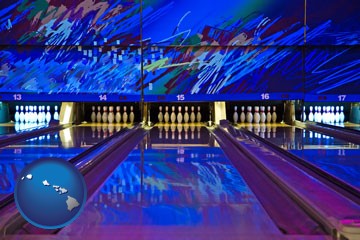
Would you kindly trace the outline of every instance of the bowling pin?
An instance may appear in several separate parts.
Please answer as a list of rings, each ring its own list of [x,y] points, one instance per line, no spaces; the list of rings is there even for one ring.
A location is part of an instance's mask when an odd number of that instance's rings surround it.
[[[37,110],[37,107],[36,106],[32,106],[32,112],[31,110],[32,114],[31,121],[32,123],[36,123],[37,121],[37,112],[35,112],[35,107]]]
[[[45,106],[42,106],[43,112],[43,122],[47,121],[46,120]],[[51,115],[50,116],[51,118]]]
[[[327,106],[326,109],[327,114],[326,115],[326,123],[330,123],[331,117],[330,108],[331,110],[330,106]]]
[[[116,106],[116,110],[115,119],[116,123],[120,123],[121,121],[120,106]]]
[[[334,123],[335,119],[335,112],[334,114],[335,107],[333,106],[331,106],[330,113],[330,123]]]
[[[164,122],[163,121],[163,115],[162,110],[162,106],[159,106],[158,121],[160,123]]]
[[[189,121],[189,115],[188,110],[188,106],[185,106],[184,121],[186,123],[190,122]]]
[[[165,107],[164,122],[167,123],[169,122],[169,115],[168,110],[168,106],[165,106]]]
[[[325,123],[326,123],[328,118],[327,113],[327,108],[325,105],[323,108],[322,122]]]
[[[15,108],[16,110],[14,117],[15,122],[18,123],[20,120],[19,106],[17,104]]]
[[[45,118],[45,120],[48,124],[49,123],[51,119],[50,106],[47,106],[46,110],[47,110]]]
[[[339,106],[337,106],[336,105],[335,112],[336,110],[334,120],[335,123],[339,123],[340,117],[339,110]]]
[[[42,123],[43,121],[43,115],[42,106],[39,106],[38,119],[38,123]]]
[[[234,106],[233,121],[234,124],[237,124],[239,116],[238,117],[237,106]]]
[[[93,122],[97,121],[96,120],[95,107],[96,106],[92,106],[91,120]]]
[[[37,122],[39,118],[39,115],[37,111],[37,106],[34,106],[33,121],[34,123],[38,123]]]
[[[54,109],[55,110],[54,113],[53,119],[55,120],[59,120],[58,106],[55,106]]]
[[[252,107],[250,106],[247,107],[246,119],[248,123],[252,123],[253,120]]]
[[[103,110],[102,119],[103,123],[106,123],[108,119],[107,106],[103,106]]]
[[[201,121],[201,117],[202,118],[200,110],[201,110],[200,106],[198,106],[197,109],[197,114],[196,118],[198,123],[202,122]]]
[[[266,119],[265,111],[265,107],[263,106],[261,106],[260,109],[260,121],[261,123],[265,123]]]
[[[314,121],[317,122],[318,122],[318,107],[316,106],[313,108],[315,109],[314,116]],[[306,113],[305,115],[305,120],[306,118]]]
[[[39,106],[38,119],[38,123],[42,123],[43,122],[42,117],[42,106]]]
[[[45,107],[44,106],[40,106],[41,112],[41,122],[45,122],[46,115],[45,114]]]
[[[177,121],[180,125],[181,124],[183,119],[182,113],[181,110],[182,112],[182,107],[180,106],[178,106],[178,108]]]
[[[43,104],[42,109],[42,122],[45,122],[46,120],[45,106]]]
[[[24,120],[27,124],[30,120],[29,117],[30,119],[29,110],[29,106],[25,106]]]
[[[326,115],[326,106],[323,106],[322,111],[323,109],[321,122],[325,123],[327,118]]]
[[[97,123],[100,123],[101,121],[102,116],[101,113],[101,106],[98,106],[97,109],[98,113],[97,111],[97,116],[96,117]]]
[[[254,119],[254,123],[259,123],[260,122],[260,118],[259,107],[257,106],[256,105],[254,109],[255,111],[254,116],[253,121]]]
[[[313,106],[310,106],[309,109],[310,110],[308,118],[309,118],[309,121],[314,121]]]
[[[130,112],[129,119],[131,124],[135,123],[134,122],[135,115],[134,114],[133,110],[133,106],[130,106]]]
[[[122,118],[124,123],[127,123],[128,117],[127,111],[127,107],[125,105],[123,108],[123,114]]]
[[[241,106],[241,107],[240,122],[243,123],[245,122],[246,117],[244,111],[245,111],[245,107],[243,106]]]
[[[343,112],[344,108],[343,106],[340,106],[339,122],[339,123],[343,123],[345,120],[345,116]]]
[[[306,120],[306,108],[307,107],[303,106],[302,117],[302,121],[305,122]],[[317,108],[315,105],[315,121],[316,119],[316,114]]]
[[[194,123],[195,121],[195,117],[196,119],[194,111],[194,106],[191,106],[191,110],[190,119],[191,123]]]
[[[318,106],[318,113],[319,111],[318,115],[319,114],[318,118],[318,122],[321,123],[323,121],[323,117],[325,114],[325,112],[322,112],[322,107],[320,106]]]
[[[24,106],[21,105],[20,108],[20,110],[19,119],[22,124],[25,120],[24,107]]]
[[[273,106],[272,121],[274,123],[276,123],[277,119],[276,106]]]
[[[28,115],[29,119],[29,123],[33,123],[33,106],[29,106],[29,111]]]
[[[271,113],[271,107],[269,106],[267,106],[267,113],[266,117],[267,123],[271,123],[272,116]]]
[[[112,106],[109,107],[108,121],[111,125],[114,121],[115,119],[114,111],[114,107]]]
[[[175,123],[176,119],[175,108],[175,106],[172,106],[171,112],[172,110],[170,117],[171,123]]]

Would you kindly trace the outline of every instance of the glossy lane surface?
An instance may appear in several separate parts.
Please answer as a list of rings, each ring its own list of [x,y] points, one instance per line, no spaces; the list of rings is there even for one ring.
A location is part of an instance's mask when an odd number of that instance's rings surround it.
[[[246,126],[246,128],[270,142],[275,144],[282,148],[287,150],[299,157],[314,164],[320,168],[348,183],[360,189],[360,166],[359,162],[360,156],[360,146],[355,144],[312,131],[302,129],[286,125],[273,125],[257,124],[259,125]]]
[[[185,239],[189,238],[194,239],[232,239],[237,236],[276,236],[280,233],[243,179],[211,137],[206,128],[195,128],[192,135],[190,126],[187,131],[180,127],[166,136],[165,129],[154,128],[118,167],[97,193],[88,203],[83,214],[71,225],[61,231],[60,235],[75,235],[80,234],[97,238],[104,238],[116,236],[120,239]]]

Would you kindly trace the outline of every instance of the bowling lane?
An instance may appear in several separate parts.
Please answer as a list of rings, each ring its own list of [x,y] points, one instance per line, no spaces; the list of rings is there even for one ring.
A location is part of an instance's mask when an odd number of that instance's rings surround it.
[[[96,125],[84,125],[76,126],[47,134],[42,136],[38,136],[15,144],[0,148],[0,200],[9,194],[13,193],[15,185],[15,181],[23,168],[32,161],[46,157],[54,157],[61,158],[65,160],[69,160],[95,144],[112,135],[114,131],[119,131],[122,127],[118,125],[111,126],[107,124],[100,124]]]
[[[283,124],[279,125],[270,125],[260,124],[251,126],[244,126],[249,130],[260,136],[270,142],[313,164],[355,187],[360,190],[360,166],[359,162],[360,156],[360,146],[352,143],[311,131]]]
[[[274,239],[281,234],[246,183],[224,154],[207,129],[203,127],[184,129],[180,126],[177,130],[166,132],[166,128],[153,128],[140,144],[129,154],[127,158],[113,173],[94,196],[89,199],[84,211],[80,217],[58,234],[62,236],[90,236],[95,239],[111,239],[114,235],[118,239],[234,239],[242,236],[252,239],[266,236]]]

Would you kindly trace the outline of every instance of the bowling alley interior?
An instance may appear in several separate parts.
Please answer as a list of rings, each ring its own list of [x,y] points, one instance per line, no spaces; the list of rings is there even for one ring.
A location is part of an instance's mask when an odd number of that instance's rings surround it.
[[[360,240],[360,2],[348,0],[309,1],[305,0],[224,0],[220,1],[158,0],[81,0],[77,1],[43,0],[0,1],[0,239],[94,239],[177,240],[262,240],[273,239],[296,240]],[[57,170],[42,171],[48,178],[38,182],[34,169],[50,159],[56,159],[74,169],[79,174],[84,191],[83,202],[75,197],[79,185],[70,174],[61,175],[59,185],[53,185]]]

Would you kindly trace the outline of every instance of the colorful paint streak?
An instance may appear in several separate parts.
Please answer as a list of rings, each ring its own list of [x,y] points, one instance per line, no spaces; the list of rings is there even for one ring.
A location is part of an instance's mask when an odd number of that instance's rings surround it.
[[[305,64],[306,68],[306,80],[305,89],[306,93],[319,94],[360,94],[360,74],[358,70],[360,66],[360,48],[355,46],[351,47],[344,47],[336,46],[338,47],[331,46],[333,47],[310,47],[306,52]]]
[[[303,92],[302,65],[302,48],[284,47],[286,48],[274,47],[210,47],[170,48],[162,49],[150,48],[148,54],[145,55],[145,63],[144,67],[145,75],[145,86],[153,85],[152,90],[146,88],[146,94],[175,94],[179,93],[188,94],[219,94],[226,93],[230,94],[260,92]],[[158,54],[153,51],[158,51],[160,55],[157,59]]]
[[[3,49],[0,53],[0,91],[4,92],[33,93],[100,93],[137,94],[140,75],[140,62],[139,49],[135,48],[105,47],[68,47],[64,46],[40,47],[29,47],[10,47]]]
[[[106,45],[120,45],[127,46],[131,44],[139,43],[140,37],[140,8],[139,1],[123,1],[119,0],[105,1],[95,1],[91,0],[75,1],[53,1],[38,0],[34,1],[24,0],[19,0],[15,2],[11,1],[2,1],[0,5],[0,43],[14,45],[85,45],[89,46]]]
[[[226,0],[221,2],[215,1],[207,1],[203,0],[197,1],[184,0],[180,1],[162,2],[164,1],[145,1],[143,28],[144,41],[150,44],[154,44],[162,46],[175,45],[197,45],[201,46],[208,45],[232,46],[255,45],[295,45],[302,44],[304,41],[303,31],[304,33],[304,2],[301,0],[292,1],[290,5],[284,1],[275,0],[271,1],[257,0],[250,0],[236,1]],[[292,43],[283,38],[292,38]],[[300,31],[300,37],[295,33]]]
[[[359,2],[348,0],[331,0],[327,1],[307,1],[307,36],[310,38],[306,41],[308,45],[317,45],[315,46],[328,45],[336,46],[346,45],[351,46],[360,44],[360,6]],[[320,26],[322,31],[318,31]]]

